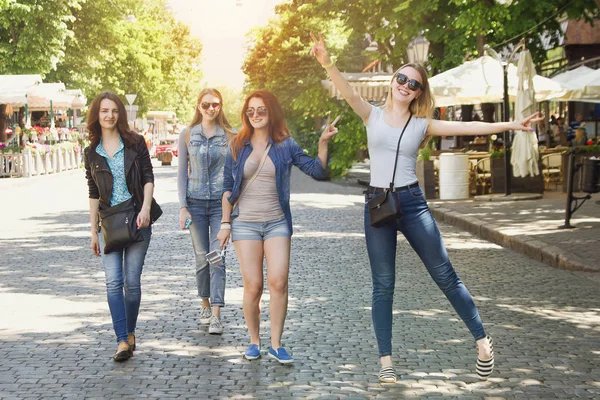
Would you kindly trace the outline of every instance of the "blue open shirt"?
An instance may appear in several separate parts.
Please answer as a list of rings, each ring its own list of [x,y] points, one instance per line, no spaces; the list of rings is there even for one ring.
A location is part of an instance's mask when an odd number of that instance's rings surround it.
[[[272,145],[268,154],[275,167],[276,183],[277,191],[280,205],[286,219],[290,232],[293,232],[291,212],[289,203],[290,199],[290,177],[292,164],[295,165],[302,171],[313,178],[322,180],[328,177],[327,170],[322,167],[321,162],[318,158],[314,159],[307,155],[291,136],[279,143],[274,143],[271,138],[269,141]],[[223,192],[231,191],[231,195],[227,199],[231,205],[235,204],[240,195],[244,166],[246,161],[254,149],[248,140],[238,153],[236,162],[234,160],[230,149],[229,148],[226,158],[224,169]],[[232,211],[231,217],[234,218],[239,214],[238,207]]]

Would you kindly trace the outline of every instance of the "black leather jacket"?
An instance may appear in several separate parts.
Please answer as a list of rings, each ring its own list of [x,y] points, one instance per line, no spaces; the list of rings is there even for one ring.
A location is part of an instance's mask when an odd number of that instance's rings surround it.
[[[124,148],[124,162],[126,181],[128,190],[133,196],[137,211],[139,212],[143,203],[144,195],[143,187],[147,183],[154,183],[154,177],[151,163],[149,153],[144,140],[139,140],[137,144]],[[113,177],[108,163],[105,158],[97,153],[95,148],[86,147],[84,151],[84,160],[89,191],[89,199],[100,199],[100,209],[104,209],[110,207],[110,200],[113,189]],[[155,222],[162,214],[162,210],[153,198],[150,213],[151,224]]]

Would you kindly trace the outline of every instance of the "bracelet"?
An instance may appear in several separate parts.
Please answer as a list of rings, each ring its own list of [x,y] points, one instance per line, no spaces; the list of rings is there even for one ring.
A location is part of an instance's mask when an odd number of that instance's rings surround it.
[[[223,230],[231,230],[231,225],[228,223],[224,223],[226,224],[221,224],[221,225],[220,229]]]
[[[334,66],[334,62],[332,61],[330,61],[330,63],[326,65],[322,65],[323,68],[326,69],[331,67]]]
[[[230,224],[230,221],[221,221],[221,224]]]

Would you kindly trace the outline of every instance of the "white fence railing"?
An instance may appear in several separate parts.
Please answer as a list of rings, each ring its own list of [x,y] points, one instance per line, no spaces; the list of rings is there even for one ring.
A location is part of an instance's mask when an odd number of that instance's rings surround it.
[[[36,152],[32,152],[27,148],[21,153],[6,153],[0,154],[0,177],[28,177],[40,175],[45,175],[80,168],[80,162],[78,158],[78,153],[73,149],[66,149],[58,148],[50,152],[42,155]]]

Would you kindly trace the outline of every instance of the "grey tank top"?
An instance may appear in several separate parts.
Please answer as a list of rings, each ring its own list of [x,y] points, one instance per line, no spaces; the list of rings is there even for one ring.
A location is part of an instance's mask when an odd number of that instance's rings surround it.
[[[239,211],[239,215],[236,219],[240,221],[249,222],[266,222],[280,220],[285,217],[280,205],[276,184],[275,167],[271,159],[267,157],[263,166],[256,178],[248,188],[239,201],[238,205]],[[243,193],[247,184],[259,167],[259,163],[247,159],[244,167],[241,191]]]

